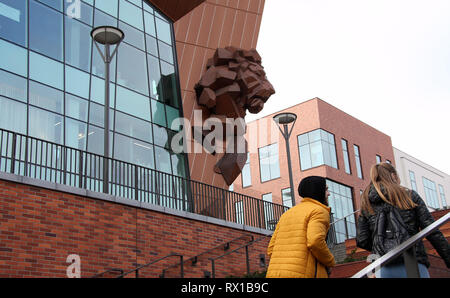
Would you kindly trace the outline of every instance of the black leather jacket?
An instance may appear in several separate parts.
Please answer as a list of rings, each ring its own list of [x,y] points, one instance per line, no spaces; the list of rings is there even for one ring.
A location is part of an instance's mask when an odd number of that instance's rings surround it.
[[[374,230],[377,210],[381,209],[385,203],[378,194],[374,187],[372,185],[369,194],[369,198],[371,205],[374,210],[375,214],[369,214],[363,211],[358,219],[356,243],[358,247],[372,252],[372,235]],[[433,218],[421,197],[415,191],[411,190],[411,197],[413,201],[417,205],[415,208],[407,210],[400,210],[401,216],[407,227],[408,231],[411,236],[417,234],[418,232],[434,222]],[[448,242],[441,232],[436,229],[433,233],[429,234],[426,238],[432,245],[445,262],[448,268],[450,268],[450,247]],[[416,253],[417,261],[429,267],[430,265],[423,243],[421,241],[416,244]],[[403,258],[400,257],[395,259],[392,263],[396,263],[403,262]]]

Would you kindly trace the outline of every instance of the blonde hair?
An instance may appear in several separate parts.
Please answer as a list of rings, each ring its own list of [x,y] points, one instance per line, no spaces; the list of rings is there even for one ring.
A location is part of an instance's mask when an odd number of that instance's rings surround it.
[[[400,180],[395,168],[389,163],[384,162],[372,166],[370,171],[371,183],[364,191],[361,198],[361,209],[373,215],[374,212],[369,200],[369,194],[372,184],[375,189],[383,201],[389,204],[404,210],[413,208],[417,206],[412,200],[407,189],[400,186]]]

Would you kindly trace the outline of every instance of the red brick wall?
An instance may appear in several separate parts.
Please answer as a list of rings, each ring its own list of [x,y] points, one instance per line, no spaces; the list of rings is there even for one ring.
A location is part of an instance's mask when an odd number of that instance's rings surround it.
[[[65,260],[69,254],[78,254],[81,259],[81,277],[89,277],[110,267],[121,268],[125,270],[133,269],[136,263],[144,264],[173,252],[182,254],[185,259],[245,234],[252,234],[247,231],[226,227],[149,210],[91,198],[0,180],[0,277],[66,277],[66,270],[69,265]],[[245,274],[245,252],[242,248],[239,253],[235,253],[217,262],[217,277]],[[215,250],[199,259],[200,263],[195,268],[185,265],[186,276],[203,276],[203,270],[212,271],[208,257],[223,254],[225,250],[221,248]],[[261,271],[265,269],[259,266],[259,254],[264,254],[270,237],[250,247],[251,271]],[[170,258],[166,261],[156,264],[141,272],[140,276],[158,277],[163,269],[180,259]],[[248,240],[232,244],[230,249],[236,248]],[[171,274],[175,277],[180,271],[174,269]],[[253,233],[256,240],[263,236]]]

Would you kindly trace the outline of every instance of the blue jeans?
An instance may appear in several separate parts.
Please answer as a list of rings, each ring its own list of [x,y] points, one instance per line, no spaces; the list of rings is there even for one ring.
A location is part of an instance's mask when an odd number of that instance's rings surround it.
[[[407,276],[406,269],[404,264],[397,264],[393,265],[389,265],[381,267],[380,272],[380,277],[383,278],[406,278]],[[430,276],[427,268],[424,264],[418,263],[419,273],[421,278],[430,278]]]

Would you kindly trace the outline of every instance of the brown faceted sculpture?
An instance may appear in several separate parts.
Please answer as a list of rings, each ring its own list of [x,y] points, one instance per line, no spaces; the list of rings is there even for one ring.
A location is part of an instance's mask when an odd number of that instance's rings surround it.
[[[230,118],[234,120],[245,117],[247,109],[250,113],[257,114],[263,109],[264,104],[275,91],[272,85],[267,79],[263,66],[261,64],[261,58],[256,49],[246,50],[233,47],[227,47],[225,48],[218,48],[212,58],[207,61],[206,70],[195,87],[198,104],[207,108],[210,113],[210,117],[219,117],[224,124],[225,122],[224,118]],[[247,158],[247,145],[245,139],[237,137],[238,130],[234,129],[234,145],[226,145],[225,154],[214,167],[215,172],[220,173],[228,185],[231,185],[236,178],[241,172]],[[238,140],[244,140],[245,144],[244,146],[245,150],[236,150],[236,144]],[[241,132],[245,135],[245,126]],[[225,143],[226,133],[224,133],[224,141]],[[207,132],[203,132],[203,136],[207,134]]]

